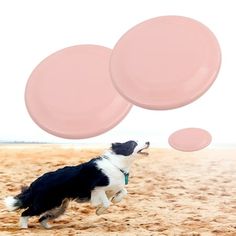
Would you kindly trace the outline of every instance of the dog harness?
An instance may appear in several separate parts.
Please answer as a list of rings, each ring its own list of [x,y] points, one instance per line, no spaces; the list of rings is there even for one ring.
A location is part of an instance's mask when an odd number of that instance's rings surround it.
[[[127,185],[129,180],[129,173],[119,168],[112,163],[115,167],[121,171],[124,176],[125,181],[125,185]],[[102,155],[101,157],[106,159],[109,160],[109,157],[105,156],[106,155]]]

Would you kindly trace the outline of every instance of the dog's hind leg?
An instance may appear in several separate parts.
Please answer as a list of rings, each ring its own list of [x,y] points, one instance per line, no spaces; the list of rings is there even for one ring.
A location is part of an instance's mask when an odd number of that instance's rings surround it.
[[[62,206],[57,207],[46,212],[40,217],[39,221],[42,226],[47,229],[51,228],[52,227],[48,224],[48,220],[52,220],[57,218],[65,212],[69,204],[69,199],[64,199],[61,205]]]
[[[20,228],[24,229],[28,228],[28,219],[32,216],[40,215],[42,212],[40,210],[33,207],[30,207],[23,212],[22,213],[21,215],[19,225],[20,223]]]
[[[21,229],[27,229],[28,227],[28,219],[31,217],[27,216],[21,216],[20,219],[19,224]]]

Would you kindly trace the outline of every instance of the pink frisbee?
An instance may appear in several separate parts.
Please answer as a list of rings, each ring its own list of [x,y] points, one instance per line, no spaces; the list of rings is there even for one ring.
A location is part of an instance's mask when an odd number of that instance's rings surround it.
[[[110,64],[110,71],[114,85],[121,95],[134,104],[149,109],[170,109],[179,107],[191,103],[202,95],[209,88],[216,78],[220,67],[221,59],[220,47],[214,34],[205,26],[199,22],[189,18],[178,16],[163,16],[154,18],[141,23],[129,30],[117,43],[112,53]]]
[[[175,149],[188,152],[201,150],[202,149],[206,147],[210,144],[212,139],[210,134],[205,130],[197,128],[185,128],[187,129],[182,129],[175,132],[169,137],[169,144]]]
[[[101,134],[109,130],[119,123],[126,115],[132,106],[114,89],[111,81],[109,71],[109,61],[111,53],[110,49],[101,46],[91,45],[80,45],[63,49],[49,56],[38,65],[31,74],[26,87],[25,96],[25,100],[28,111],[32,118],[41,128],[50,133],[59,137],[75,139],[76,138],[87,138]]]

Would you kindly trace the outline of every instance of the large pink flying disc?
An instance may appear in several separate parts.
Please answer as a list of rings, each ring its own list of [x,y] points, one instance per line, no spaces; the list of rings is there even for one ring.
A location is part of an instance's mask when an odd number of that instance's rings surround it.
[[[189,18],[178,16],[163,16],[148,20],[139,24],[128,31],[117,43],[112,53],[110,65],[110,70],[113,82],[116,88],[126,99],[135,104],[144,108],[151,109],[170,109],[183,106],[190,103],[198,98],[209,88],[216,78],[220,67],[221,58],[220,47],[213,33],[205,26],[199,22]]]
[[[30,77],[26,86],[25,99],[27,108],[33,120],[44,130],[54,135],[65,138],[87,138],[101,134],[112,128],[122,120],[131,108],[131,104],[124,99],[115,89],[112,84],[109,72],[109,61],[111,53],[110,49],[101,46],[91,45],[80,45],[63,49],[51,55],[44,60],[35,68]]]
[[[206,147],[210,144],[212,139],[210,134],[205,130],[197,128],[185,128],[187,129],[182,129],[175,132],[169,137],[169,144],[175,149],[182,151],[190,152],[191,151],[197,151],[202,149]]]

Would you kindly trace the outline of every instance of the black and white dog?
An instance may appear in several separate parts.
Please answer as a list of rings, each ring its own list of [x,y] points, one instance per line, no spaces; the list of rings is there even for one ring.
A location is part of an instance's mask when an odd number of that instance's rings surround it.
[[[149,154],[143,151],[143,150],[148,148],[151,143],[147,142],[141,145],[134,141],[129,141],[124,143],[113,143],[110,149],[100,156],[77,166],[68,166],[57,170],[53,172],[48,172],[32,182],[30,186],[23,189],[21,193],[15,196],[8,196],[4,201],[6,206],[9,211],[15,211],[18,209],[25,209],[22,213],[20,219],[20,228],[28,228],[28,219],[33,216],[40,216],[39,221],[44,228],[51,228],[48,224],[48,220],[54,219],[64,213],[70,200],[74,200],[78,202],[91,202],[92,206],[97,207],[96,214],[98,215],[103,214],[110,205],[111,202],[115,203],[120,202],[127,193],[125,186],[128,182],[129,173],[130,167],[137,154],[147,155]]]

